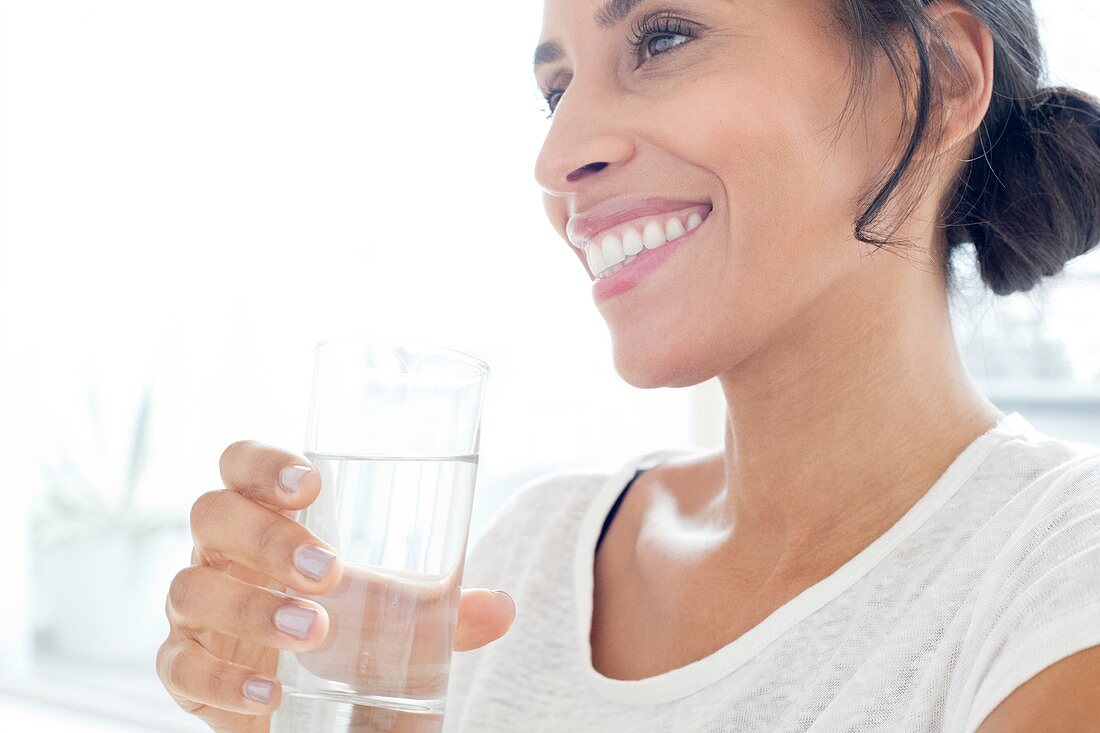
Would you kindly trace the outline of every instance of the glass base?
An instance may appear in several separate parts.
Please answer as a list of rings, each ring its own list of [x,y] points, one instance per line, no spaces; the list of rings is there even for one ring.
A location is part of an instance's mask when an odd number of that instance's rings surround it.
[[[427,699],[361,694],[337,691],[299,690],[284,687],[282,700],[271,720],[270,733],[439,733],[442,729],[445,699]]]

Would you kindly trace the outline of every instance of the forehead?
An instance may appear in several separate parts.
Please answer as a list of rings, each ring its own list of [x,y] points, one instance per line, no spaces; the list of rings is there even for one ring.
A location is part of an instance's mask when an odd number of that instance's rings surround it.
[[[563,22],[586,22],[598,28],[611,28],[631,13],[639,5],[646,4],[648,0],[544,0],[543,17],[543,31],[552,30],[547,27]]]

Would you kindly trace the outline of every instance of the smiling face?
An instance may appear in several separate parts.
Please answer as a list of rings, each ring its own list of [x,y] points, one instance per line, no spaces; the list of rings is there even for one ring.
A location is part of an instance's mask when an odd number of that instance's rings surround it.
[[[547,0],[535,73],[554,115],[535,169],[549,219],[586,269],[620,261],[630,250],[638,253],[609,279],[594,281],[595,301],[612,335],[616,367],[627,382],[643,387],[691,385],[732,369],[773,341],[822,324],[819,303],[828,298],[832,314],[866,310],[868,301],[898,297],[898,278],[906,277],[887,253],[866,257],[874,248],[855,239],[852,228],[868,185],[897,161],[903,130],[902,99],[894,76],[883,61],[866,101],[838,127],[850,89],[851,48],[834,19],[833,0],[682,0],[670,2],[618,0]],[[644,236],[647,224],[655,244],[659,228],[670,243],[640,250],[631,229]],[[593,263],[586,251],[588,240],[602,248]],[[914,236],[907,224],[897,234]]]

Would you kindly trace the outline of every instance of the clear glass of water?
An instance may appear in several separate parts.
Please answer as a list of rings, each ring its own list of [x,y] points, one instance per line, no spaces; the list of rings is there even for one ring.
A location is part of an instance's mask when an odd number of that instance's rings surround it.
[[[441,731],[477,466],[481,416],[489,366],[475,357],[449,349],[413,342],[353,336],[324,340],[317,347],[305,453],[321,474],[322,486],[316,502],[298,513],[297,520],[338,550],[345,571],[338,587],[327,594],[307,597],[326,608],[331,624],[323,646],[305,653],[280,652],[278,673],[284,697],[271,722],[271,733],[346,733],[352,731]]]

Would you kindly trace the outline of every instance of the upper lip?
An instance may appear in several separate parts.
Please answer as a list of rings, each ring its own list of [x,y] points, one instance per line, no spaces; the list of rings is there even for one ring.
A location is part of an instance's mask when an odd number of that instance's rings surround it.
[[[683,209],[695,206],[710,205],[710,201],[663,197],[620,196],[607,199],[581,212],[573,214],[567,222],[566,233],[568,238],[573,245],[579,248],[586,242],[592,241],[602,232],[619,224],[639,218]]]

